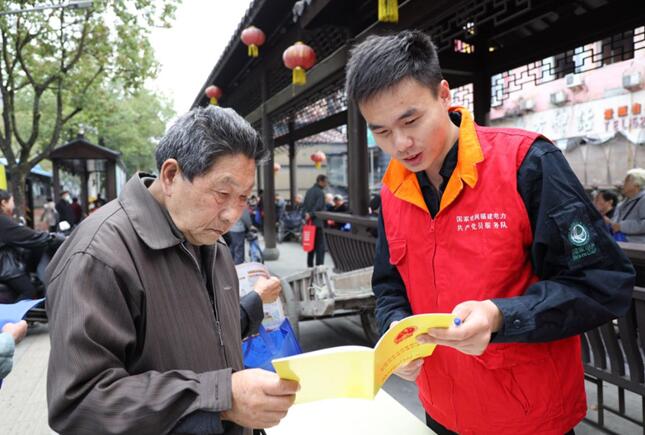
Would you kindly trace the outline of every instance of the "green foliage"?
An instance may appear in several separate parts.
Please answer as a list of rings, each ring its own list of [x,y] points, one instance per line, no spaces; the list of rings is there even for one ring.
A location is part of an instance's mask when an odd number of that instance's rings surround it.
[[[93,108],[93,114],[83,114],[84,119],[103,134],[106,142],[112,138],[124,153],[131,151],[139,157],[128,163],[131,168],[149,165],[142,159],[150,138],[158,135],[158,124],[168,116],[166,104],[143,90],[144,81],[155,76],[157,69],[154,53],[148,38],[152,26],[168,26],[174,15],[178,0],[94,0],[91,9],[60,8],[0,16],[0,91],[2,110],[0,122],[0,151],[8,160],[11,174],[24,175],[56,145],[61,143],[62,134],[79,121],[81,114],[100,101],[112,102],[119,111],[101,112]],[[23,10],[49,4],[40,0],[0,0],[0,11]],[[142,116],[154,117],[153,112],[160,117],[144,126]],[[126,128],[126,116],[140,115],[130,120],[132,127]],[[137,134],[126,140],[126,132],[135,129]],[[142,108],[147,102],[152,108]]]
[[[145,89],[140,90],[133,94],[127,94],[119,88],[113,89],[102,89],[95,94],[96,98],[87,104],[83,112],[70,123],[68,130],[70,138],[76,135],[78,131],[83,131],[86,139],[96,144],[101,140],[107,147],[120,151],[129,176],[138,170],[151,172],[156,169],[154,157],[154,147],[165,131],[166,123],[175,115],[169,101],[163,97],[158,96]]]

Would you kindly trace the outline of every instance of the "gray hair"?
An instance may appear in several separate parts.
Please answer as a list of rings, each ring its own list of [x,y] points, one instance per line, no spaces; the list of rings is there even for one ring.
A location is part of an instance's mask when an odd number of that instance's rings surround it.
[[[632,181],[636,184],[642,189],[645,188],[645,169],[641,168],[634,168],[627,171],[626,175],[632,178]]]
[[[370,36],[351,50],[351,56],[347,66],[346,81],[346,90],[348,97],[359,103],[365,102],[381,92],[393,87],[405,79],[412,78],[431,89],[433,96],[437,95],[438,86],[443,78],[435,46],[429,36],[419,31],[406,30],[396,34],[387,36]]]
[[[160,170],[164,162],[169,159],[177,160],[183,176],[189,181],[208,172],[217,159],[223,156],[241,154],[261,164],[266,157],[267,151],[258,132],[243,118],[231,109],[210,105],[206,107],[195,108],[179,118],[168,130],[157,146],[155,152],[155,156],[158,170]]]

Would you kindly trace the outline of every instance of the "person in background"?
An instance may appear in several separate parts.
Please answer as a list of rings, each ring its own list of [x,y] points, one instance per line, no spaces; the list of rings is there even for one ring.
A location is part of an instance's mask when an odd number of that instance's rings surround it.
[[[59,219],[58,213],[56,210],[56,205],[51,197],[48,197],[45,204],[43,206],[43,213],[41,216],[41,222],[46,222],[49,232],[54,232],[57,230],[57,226]]]
[[[334,199],[333,201],[334,195],[331,193],[325,193],[324,197],[325,205],[325,211],[330,211],[333,209],[334,203]]]
[[[315,265],[320,265],[324,264],[325,248],[323,234],[323,229],[324,221],[314,214],[317,212],[326,210],[325,195],[324,189],[328,186],[328,180],[327,176],[323,174],[319,174],[316,179],[316,183],[312,187],[307,190],[303,203],[303,208],[305,221],[311,220],[316,229],[316,233],[314,243],[314,249],[307,254],[307,267],[313,267],[315,257]]]
[[[73,212],[74,217],[74,221],[69,223],[73,226],[74,226],[78,225],[81,221],[83,216],[83,214],[82,208],[77,197],[73,197],[70,206]]]
[[[12,369],[13,365],[13,357],[16,344],[20,342],[26,335],[28,326],[24,320],[16,323],[7,323],[3,325],[0,335],[0,382],[5,379]]]
[[[7,191],[0,189],[0,281],[8,286],[11,291],[10,300],[4,302],[13,302],[25,299],[36,299],[42,296],[30,277],[30,272],[37,272],[41,281],[44,277],[44,269],[48,263],[49,256],[44,254],[56,249],[64,242],[64,237],[60,236],[55,233],[34,230],[27,226],[20,225],[14,221],[13,216],[15,206],[13,196]]]
[[[612,219],[618,202],[618,195],[614,191],[610,190],[601,190],[596,193],[593,200],[594,205],[599,212],[603,217],[607,217],[608,219]]]
[[[237,265],[245,262],[245,245],[246,235],[252,226],[251,217],[248,207],[245,207],[240,218],[236,221],[227,233],[230,239],[229,245],[234,262]]]
[[[622,190],[622,192],[625,198],[616,208],[613,218],[605,217],[605,222],[610,225],[614,234],[622,233],[626,238],[626,241],[633,243],[645,243],[645,200],[642,200],[645,195],[645,169],[641,168],[635,168],[627,171]]]
[[[349,212],[349,208],[343,196],[339,194],[333,196],[333,206],[331,210],[332,212],[343,213],[347,213]]]
[[[60,194],[60,198],[56,205],[56,209],[58,213],[59,217],[59,222],[64,221],[69,222],[70,226],[74,224],[75,216],[71,204],[72,200],[69,192],[67,191],[62,191]]]

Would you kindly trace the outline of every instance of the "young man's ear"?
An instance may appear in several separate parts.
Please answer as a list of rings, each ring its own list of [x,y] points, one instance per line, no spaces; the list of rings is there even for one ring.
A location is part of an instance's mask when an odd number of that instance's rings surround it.
[[[439,87],[438,97],[446,107],[450,107],[451,103],[451,94],[449,84],[445,79],[440,82]]]
[[[159,175],[159,180],[161,184],[164,195],[169,196],[172,194],[173,187],[178,180],[178,177],[182,177],[178,162],[174,159],[167,159],[162,165]]]

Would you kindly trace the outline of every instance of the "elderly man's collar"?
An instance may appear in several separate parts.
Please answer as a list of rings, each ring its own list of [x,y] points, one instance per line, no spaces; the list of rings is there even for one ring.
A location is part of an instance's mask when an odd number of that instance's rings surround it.
[[[129,180],[119,198],[121,204],[139,237],[152,249],[159,250],[175,246],[184,241],[183,234],[176,228],[166,210],[157,202],[147,188],[155,179],[154,175],[139,172]]]

